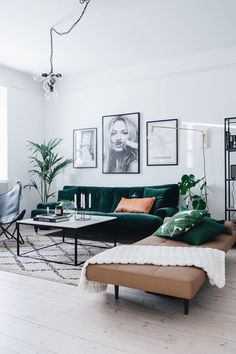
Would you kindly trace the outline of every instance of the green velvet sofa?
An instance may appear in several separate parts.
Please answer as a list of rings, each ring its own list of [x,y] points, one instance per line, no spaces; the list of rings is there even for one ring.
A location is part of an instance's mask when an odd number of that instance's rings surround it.
[[[174,215],[178,210],[179,194],[179,189],[177,184],[165,184],[167,185],[152,186],[120,187],[106,187],[84,186],[64,186],[63,190],[59,190],[58,195],[58,201],[53,203],[38,204],[36,209],[31,211],[31,218],[38,214],[45,214],[48,206],[52,212],[61,201],[69,200],[73,201],[76,192],[78,201],[80,200],[80,194],[83,193],[88,196],[89,192],[92,198],[91,215],[116,216],[116,220],[111,222],[98,224],[81,230],[82,233],[81,238],[86,238],[114,242],[115,241],[122,243],[131,243],[142,239],[150,235],[162,224],[165,217]],[[156,198],[152,208],[148,214],[132,213],[118,213],[114,212],[122,197],[127,198],[133,198],[154,197]]]

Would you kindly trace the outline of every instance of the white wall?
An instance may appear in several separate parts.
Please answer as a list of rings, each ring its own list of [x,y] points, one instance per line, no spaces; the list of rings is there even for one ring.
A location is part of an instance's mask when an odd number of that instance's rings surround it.
[[[67,158],[72,157],[72,131],[77,128],[98,127],[98,169],[77,169],[69,168],[57,179],[56,190],[65,184],[110,186],[147,185],[179,182],[182,173],[193,173],[198,177],[203,177],[203,169],[199,137],[197,133],[179,132],[179,166],[146,167],[146,121],[151,120],[179,118],[179,126],[203,129],[207,129],[209,147],[206,151],[207,175],[210,211],[214,217],[224,217],[224,164],[223,123],[225,117],[235,116],[236,110],[236,92],[235,87],[236,77],[235,48],[229,48],[225,50],[152,63],[148,63],[133,67],[119,68],[101,74],[83,78],[64,80],[64,86],[57,102],[51,102],[47,105],[46,128],[46,138],[63,137],[61,151]],[[141,112],[141,173],[137,175],[110,175],[102,174],[101,157],[102,115],[132,112]]]
[[[224,50],[200,54],[195,56],[183,57],[155,62],[144,63],[130,67],[122,67],[98,74],[92,72],[90,76],[64,79],[57,102],[46,102],[41,93],[41,85],[33,82],[31,76],[15,71],[0,66],[0,85],[8,87],[8,143],[9,165],[8,177],[11,183],[21,180],[25,185],[28,181],[29,161],[28,157],[27,140],[41,141],[53,137],[60,137],[64,139],[60,148],[62,154],[66,157],[72,157],[73,150],[72,129],[91,127],[98,127],[98,169],[74,169],[69,167],[58,177],[54,190],[61,188],[64,184],[97,185],[103,186],[114,185],[120,186],[131,185],[146,185],[178,182],[183,173],[193,173],[198,177],[203,176],[203,170],[199,137],[195,134],[179,132],[179,166],[159,166],[146,167],[146,121],[151,120],[179,118],[179,126],[207,129],[209,147],[206,151],[207,167],[207,177],[210,209],[214,217],[224,217],[224,168],[223,127],[224,117],[235,116],[236,109],[235,88],[236,77],[235,48],[229,48]],[[137,175],[110,175],[102,174],[101,146],[102,142],[102,115],[140,111],[141,115],[141,173]],[[39,200],[36,192],[24,190],[22,203],[22,207],[26,207],[28,212],[36,205]]]
[[[12,185],[18,180],[25,184],[29,183],[28,173],[29,167],[29,152],[27,146],[27,140],[41,141],[43,138],[43,120],[45,113],[45,104],[44,99],[39,89],[38,85],[34,83],[31,76],[12,70],[8,69],[4,67],[0,67],[0,85],[7,87],[8,103],[7,112],[8,110],[8,180]],[[30,192],[24,189],[21,205],[21,209],[26,208],[27,212],[28,216],[32,208],[34,208],[39,201],[38,197],[34,191]]]

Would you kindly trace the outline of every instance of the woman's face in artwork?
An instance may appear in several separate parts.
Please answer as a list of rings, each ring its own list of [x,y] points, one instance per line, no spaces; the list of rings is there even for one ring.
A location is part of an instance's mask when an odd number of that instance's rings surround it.
[[[110,139],[111,143],[111,147],[114,151],[118,152],[122,152],[124,149],[126,145],[126,141],[130,138],[130,135],[125,122],[123,121],[125,120],[118,120],[114,122],[111,132],[111,135]]]
[[[88,146],[89,146],[90,140],[90,135],[85,133],[85,134],[82,135],[82,138],[81,147]]]

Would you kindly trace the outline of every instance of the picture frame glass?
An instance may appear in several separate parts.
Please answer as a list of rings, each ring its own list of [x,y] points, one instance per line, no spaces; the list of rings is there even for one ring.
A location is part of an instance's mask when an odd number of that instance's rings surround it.
[[[102,169],[103,173],[116,174],[121,174],[140,173],[140,113],[138,112],[132,113],[120,114],[104,116],[102,118],[102,148],[103,152],[102,157]]]
[[[97,166],[97,128],[89,128],[85,129],[75,129],[73,132],[73,164],[74,168],[96,168]]]
[[[178,165],[178,119],[170,119],[168,120],[163,120],[149,121],[146,123],[147,139],[147,166],[170,165]]]

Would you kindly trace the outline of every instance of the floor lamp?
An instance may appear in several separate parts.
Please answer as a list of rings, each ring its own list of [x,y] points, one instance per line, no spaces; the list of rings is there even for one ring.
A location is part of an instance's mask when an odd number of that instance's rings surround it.
[[[196,132],[201,134],[201,145],[202,149],[203,165],[203,174],[205,183],[204,192],[205,199],[207,205],[207,200],[206,181],[206,172],[205,153],[206,135],[206,134],[203,130],[191,128],[175,127],[166,126],[158,125],[153,125],[151,128],[151,132],[154,133],[155,131],[155,129],[172,129],[178,131],[180,130],[185,131],[189,131]]]

